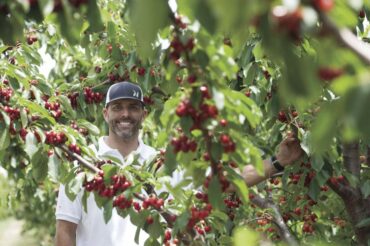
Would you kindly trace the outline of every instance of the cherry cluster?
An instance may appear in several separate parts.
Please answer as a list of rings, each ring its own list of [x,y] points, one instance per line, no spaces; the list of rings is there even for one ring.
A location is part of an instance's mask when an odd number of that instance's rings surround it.
[[[176,238],[175,237],[172,241],[172,245],[171,242],[171,237],[172,239],[171,231],[168,229],[167,229],[164,234],[164,238],[163,242],[165,246],[177,245],[179,242],[180,241]]]
[[[89,132],[88,133],[88,129],[81,127],[79,127],[75,121],[72,121],[70,125],[70,126],[78,132],[85,136],[87,136]]]
[[[219,138],[221,144],[222,144],[225,153],[234,152],[236,149],[236,145],[235,143],[230,136],[224,133],[222,133]]]
[[[19,132],[19,135],[24,142],[28,133],[27,129],[23,128],[21,128]]]
[[[131,207],[133,203],[133,199],[132,198],[128,198],[123,194],[119,194],[121,195],[116,196],[113,201],[113,207],[116,207],[120,209],[127,209]]]
[[[335,186],[338,186],[340,184],[348,184],[348,183],[344,176],[342,175],[338,176],[334,176],[329,179],[329,182]]]
[[[279,111],[277,117],[279,121],[283,123],[287,123],[289,122],[289,118],[286,112],[284,111]],[[291,118],[294,118],[298,116],[298,112],[294,110],[291,110],[290,113]]]
[[[181,55],[183,52],[192,51],[194,47],[194,38],[191,37],[186,40],[186,42],[182,42],[179,37],[175,36],[171,42],[170,45],[171,50],[170,54],[170,58],[175,61],[177,61],[181,56]]]
[[[74,93],[70,93],[66,96],[69,98],[72,108],[76,109],[78,105],[78,101],[77,101],[79,94],[78,92],[72,92]]]
[[[31,45],[39,40],[38,39],[36,36],[32,35],[28,35],[26,39],[27,44]]]
[[[190,230],[192,228],[196,230],[199,234],[204,235],[205,231],[205,230],[198,225],[196,225],[200,223],[198,222],[202,222],[208,217],[212,210],[212,205],[208,203],[201,208],[197,208],[196,206],[192,206],[190,209],[191,213],[191,216],[187,224],[187,226]],[[207,230],[207,232],[209,232],[211,228],[209,227]]]
[[[51,113],[55,119],[57,119],[61,117],[62,115],[62,110],[60,108],[60,104],[58,102],[54,102],[53,104],[53,102],[45,101],[45,103],[44,107],[49,110],[51,111]]]
[[[65,134],[66,133],[60,132],[49,131],[45,133],[46,140],[45,138],[45,143],[51,145],[59,145],[64,144],[67,140],[67,138]]]
[[[145,105],[153,105],[154,104],[154,100],[152,99],[150,99],[152,98],[148,96],[144,96],[143,98]]]
[[[303,18],[302,10],[300,9],[299,8],[291,12],[287,11],[282,12],[280,8],[281,8],[281,6],[277,6],[272,10],[272,14],[277,27],[277,31],[280,32],[286,33],[291,39],[295,41],[299,41],[301,40],[300,29]]]
[[[0,88],[0,102],[8,103],[13,93],[13,90],[12,89],[8,87],[9,88],[3,87],[5,88]]]
[[[192,151],[190,152],[195,152],[197,148],[197,144],[194,140],[190,140],[186,135],[182,134],[179,138],[174,137],[171,141],[171,144],[174,148],[174,152],[176,153],[180,151],[187,153],[187,152]]]
[[[4,106],[3,109],[8,115],[11,121],[12,121],[16,120],[20,118],[20,109],[17,108],[13,108],[9,106]]]
[[[81,155],[81,151],[80,147],[76,144],[74,143],[72,143],[68,145],[68,149],[72,152],[77,153],[75,154]]]
[[[214,105],[204,104],[206,103],[201,104],[199,108],[200,110],[198,111],[194,108],[189,100],[190,99],[186,99],[182,101],[179,104],[176,109],[176,114],[180,117],[190,116],[192,119],[194,123],[193,124],[192,129],[200,129],[201,125],[201,123],[205,120],[209,118],[214,118],[218,115],[218,111],[217,109]]]
[[[164,199],[156,197],[155,195],[152,195],[148,197],[143,201],[142,206],[145,210],[146,209],[150,207],[151,207],[158,210],[162,208],[164,204]]]
[[[182,18],[180,16],[176,16],[175,19],[175,25],[181,29],[186,29],[187,25],[187,24],[183,22]]]
[[[84,87],[84,92],[83,92],[85,99],[85,101],[87,104],[98,103],[102,102],[104,98],[104,95],[99,92],[93,92],[93,91],[90,87],[86,87],[85,89]]]
[[[127,178],[123,175],[118,175],[116,174],[111,177],[109,184],[104,183],[104,173],[102,170],[90,181],[85,181],[84,186],[86,190],[90,192],[94,191],[98,192],[99,195],[103,197],[110,198],[114,197],[118,192],[122,192],[128,189],[132,185],[130,181],[126,179]],[[126,208],[126,205],[128,200],[123,197],[121,197],[117,196],[114,200],[113,202],[116,206],[120,208],[121,206]]]
[[[239,197],[237,197],[234,199],[230,196],[224,199],[225,206],[226,205],[228,208],[233,209],[231,208],[236,208],[241,207],[239,206],[243,203],[242,202]]]

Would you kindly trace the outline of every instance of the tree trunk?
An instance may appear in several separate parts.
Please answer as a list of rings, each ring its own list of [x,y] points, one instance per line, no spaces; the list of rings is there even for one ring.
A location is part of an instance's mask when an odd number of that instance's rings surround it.
[[[356,227],[356,225],[366,218],[370,218],[370,196],[366,199],[363,198],[361,193],[358,188],[353,194],[347,194],[342,197],[348,214],[352,225],[354,229],[358,244],[366,246],[370,240],[370,225],[362,227]]]

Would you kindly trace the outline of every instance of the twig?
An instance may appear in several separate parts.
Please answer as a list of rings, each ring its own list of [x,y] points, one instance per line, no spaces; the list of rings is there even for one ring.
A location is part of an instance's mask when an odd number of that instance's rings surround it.
[[[101,170],[95,166],[87,161],[79,155],[75,153],[68,149],[68,147],[64,145],[60,145],[62,146],[57,146],[60,148],[75,159],[85,167],[91,171],[97,173]]]
[[[255,194],[253,199],[251,199],[252,203],[253,203],[262,208],[268,208],[272,210],[274,214],[274,222],[277,226],[279,231],[280,236],[290,245],[294,246],[298,246],[298,244],[296,240],[291,233],[289,229],[285,223],[277,205],[273,203],[271,199],[265,199],[256,194]]]
[[[365,62],[369,65],[370,65],[370,45],[358,39],[356,35],[352,33],[349,29],[345,28],[340,29],[331,21],[327,15],[320,11],[319,12],[319,17],[322,22],[324,28],[330,32],[337,40],[337,41],[345,46],[351,50],[357,55]]]

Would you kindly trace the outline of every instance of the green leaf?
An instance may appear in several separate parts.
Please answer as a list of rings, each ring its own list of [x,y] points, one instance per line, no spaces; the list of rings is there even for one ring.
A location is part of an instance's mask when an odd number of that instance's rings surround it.
[[[144,246],[159,246],[162,244],[158,244],[160,243],[155,239],[151,237],[150,237],[145,241]]]
[[[70,101],[67,96],[63,95],[59,95],[58,97],[58,101],[60,102],[63,107],[64,112],[68,113],[69,114],[71,118],[76,118],[76,112],[72,107]]]
[[[42,181],[47,177],[48,171],[48,158],[46,154],[43,149],[44,148],[39,148],[37,151],[32,157],[31,164],[32,162],[32,174],[34,178],[38,181]],[[29,135],[28,133],[27,136]]]
[[[164,232],[164,231],[157,216],[155,216],[154,219],[153,223],[148,226],[147,231],[150,235],[150,237],[154,238],[158,238],[165,233]]]
[[[18,103],[23,106],[28,108],[32,112],[36,112],[40,114],[40,116],[46,119],[55,126],[56,122],[54,118],[50,116],[49,112],[44,108],[36,103],[25,99],[23,98],[18,98]]]
[[[362,220],[355,226],[358,228],[360,228],[370,226],[370,218],[366,218]]]
[[[225,167],[225,171],[226,170],[228,175],[226,176],[230,179],[228,179],[233,185],[236,189],[239,195],[239,196],[244,204],[248,204],[249,200],[248,197],[249,191],[247,186],[243,177],[237,173],[232,169],[228,167]]]
[[[165,164],[164,162],[165,171],[167,175],[171,175],[176,168],[177,166],[176,156],[174,153],[173,146],[169,144],[167,147],[165,154]]]
[[[26,111],[23,109],[21,111],[20,109],[20,114],[22,126],[24,128],[26,127],[28,123],[28,119]]]
[[[75,177],[66,184],[66,194],[68,198],[72,201],[76,198],[77,194],[81,191],[83,182],[85,177],[85,174],[83,173],[78,173]]]
[[[9,129],[2,124],[4,123],[0,123],[0,127],[1,131],[0,136],[0,150],[4,150],[9,146],[10,142],[10,140]]]
[[[4,111],[0,111],[2,117],[6,125],[6,128],[8,128],[10,124],[10,118]],[[3,129],[4,129],[4,127],[0,128]]]
[[[28,155],[31,160],[35,154],[40,151],[40,147],[38,147],[38,142],[33,132],[28,132],[27,136],[26,134],[25,145],[25,151]]]
[[[225,205],[223,201],[223,199],[221,195],[222,193],[221,186],[217,177],[212,177],[212,178],[209,184],[208,191],[208,195],[209,201],[214,208],[219,210],[223,210],[225,209]]]
[[[97,4],[97,1],[95,0],[90,0],[89,2],[88,0],[87,18],[89,22],[89,31],[94,32],[98,32],[103,30],[104,28],[104,26],[101,18],[101,14]]]
[[[204,26],[207,31],[211,34],[214,34],[216,30],[217,26],[217,19],[213,13],[211,8],[209,6],[209,2],[207,1],[196,1],[196,5],[194,11],[196,18],[198,19],[202,26]]]
[[[233,238],[234,246],[245,246],[246,244],[246,242],[248,242],[248,246],[256,246],[260,245],[260,239],[257,233],[251,230],[246,227],[239,227],[235,229],[233,233]]]
[[[48,159],[48,174],[50,177],[52,181],[57,182],[59,179],[60,171],[61,161],[57,156],[56,154],[52,154]]]
[[[77,119],[77,124],[80,126],[84,127],[88,129],[90,133],[96,136],[100,136],[100,131],[98,127],[91,123],[83,119],[79,119],[78,121]]]
[[[362,195],[363,193],[363,198],[366,199],[367,199],[367,198],[370,194],[370,180],[367,180],[366,182],[362,184],[361,189]]]
[[[324,161],[321,156],[317,155],[313,155],[311,158],[311,164],[313,168],[316,172],[320,172],[324,165],[325,164]]]
[[[311,181],[308,194],[313,200],[317,201],[318,199],[318,197],[320,193],[320,187],[316,179],[315,178]]]
[[[130,11],[131,27],[134,32],[135,32],[138,46],[138,54],[144,59],[153,56],[153,50],[151,44],[156,40],[159,29],[163,28],[170,23],[170,19],[171,11],[168,5],[168,1],[164,0],[159,0],[155,1],[149,0],[135,0],[129,2]]]
[[[181,99],[180,99],[179,95],[176,96],[171,98],[165,102],[163,111],[160,117],[161,124],[166,127],[166,131],[168,132],[169,130],[173,128],[173,126],[178,118],[175,113],[177,106],[180,102]]]
[[[104,208],[104,212],[103,210],[104,216],[104,220],[106,224],[108,223],[112,216],[112,214],[113,206],[112,201],[108,201],[110,202],[105,203]]]

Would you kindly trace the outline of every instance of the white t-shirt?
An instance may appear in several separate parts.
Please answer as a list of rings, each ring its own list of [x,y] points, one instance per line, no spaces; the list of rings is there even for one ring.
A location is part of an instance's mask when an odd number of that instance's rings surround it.
[[[82,203],[82,198],[83,192],[79,193],[74,201],[70,201],[65,192],[65,187],[61,184],[59,191],[56,212],[56,219],[68,221],[77,224],[76,239],[76,246],[137,246],[134,240],[137,227],[130,222],[129,216],[123,218],[117,214],[116,210],[113,209],[111,218],[107,224],[104,222],[103,210],[99,209],[96,204],[94,199],[94,195],[90,194],[87,200],[87,213],[85,213]],[[110,148],[105,142],[104,137],[99,139],[99,147],[98,154],[101,156],[106,155],[118,158],[125,165],[124,159],[117,149]],[[140,155],[138,161],[142,163],[150,158],[157,153],[154,148],[146,145],[140,140],[138,148],[135,152]],[[141,230],[139,240],[139,245],[144,245],[145,240],[148,238],[148,234]]]

